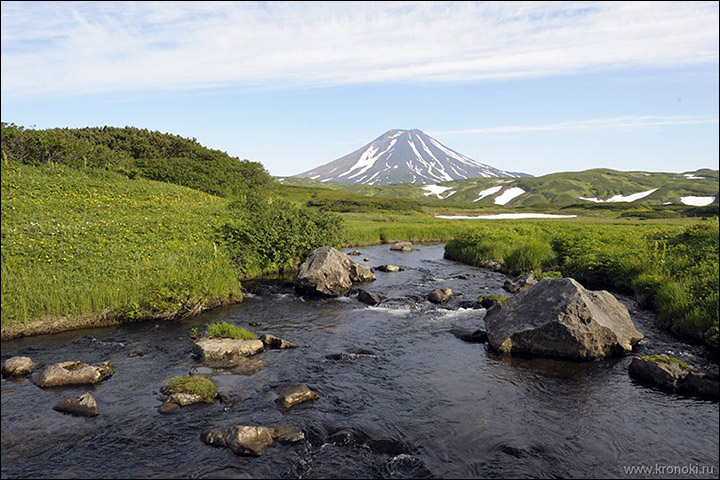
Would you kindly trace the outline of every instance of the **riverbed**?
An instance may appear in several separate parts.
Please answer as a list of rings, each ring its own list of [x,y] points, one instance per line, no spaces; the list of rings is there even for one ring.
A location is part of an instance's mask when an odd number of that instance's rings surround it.
[[[45,364],[68,360],[91,362],[112,361],[118,372],[97,386],[44,391],[27,380],[2,380],[2,478],[164,478],[187,477],[242,478],[617,477],[638,477],[625,470],[629,466],[694,465],[718,467],[718,403],[665,394],[637,384],[626,374],[630,356],[587,364],[544,359],[517,359],[498,356],[484,344],[465,343],[450,333],[451,328],[483,328],[484,309],[459,308],[461,301],[476,301],[478,294],[501,294],[505,275],[443,259],[444,244],[419,245],[414,252],[391,252],[387,245],[360,248],[369,265],[394,264],[406,268],[398,273],[375,272],[378,279],[365,287],[390,299],[380,307],[367,307],[351,297],[311,301],[296,296],[289,285],[277,282],[250,286],[245,302],[178,322],[149,322],[2,342],[2,361],[13,355],[26,355]],[[173,375],[187,375],[196,364],[191,354],[190,330],[222,319],[258,332],[275,334],[301,345],[298,349],[266,351],[261,357],[266,366],[252,376],[217,374],[212,378],[230,402],[186,407],[171,415],[159,414],[161,384]],[[228,449],[206,446],[199,438],[204,429],[238,425],[276,425],[290,422],[305,432],[308,441],[290,446],[275,445],[259,458],[237,457]],[[643,353],[668,353],[699,367],[718,369],[703,348],[684,343],[657,329],[652,313],[639,309],[630,298],[619,297],[628,307],[639,330],[646,336],[637,349]],[[274,405],[271,388],[282,383],[306,383],[322,397],[283,412]],[[91,391],[102,413],[98,418],[78,418],[51,410],[63,398]],[[450,287],[456,295],[447,305],[435,306],[423,298],[437,287]],[[354,355],[348,350],[365,349],[372,354]]]

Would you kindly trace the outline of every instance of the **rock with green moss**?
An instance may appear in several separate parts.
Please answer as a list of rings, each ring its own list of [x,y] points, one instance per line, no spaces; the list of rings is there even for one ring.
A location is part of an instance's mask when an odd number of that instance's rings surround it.
[[[159,409],[160,413],[169,413],[176,410],[180,407],[200,403],[213,403],[217,395],[217,389],[214,383],[206,377],[199,375],[193,375],[189,376],[177,376],[170,379],[167,384],[162,387],[161,391],[169,396],[164,403]]]
[[[684,362],[674,357],[662,354],[651,356],[639,356],[634,358],[629,367],[629,373],[632,378],[646,385],[662,390],[666,392],[717,400],[719,396],[719,389],[718,376],[710,373],[696,371]]]

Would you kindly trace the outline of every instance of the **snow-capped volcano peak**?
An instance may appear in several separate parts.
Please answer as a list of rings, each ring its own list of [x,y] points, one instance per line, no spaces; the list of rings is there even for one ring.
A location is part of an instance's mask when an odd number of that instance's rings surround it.
[[[315,179],[323,182],[330,181],[352,184],[362,184],[373,185],[403,183],[425,184],[480,177],[512,177],[529,176],[525,174],[504,171],[475,161],[449,148],[417,129],[401,130],[388,131],[360,149],[329,163],[298,175],[300,177]]]

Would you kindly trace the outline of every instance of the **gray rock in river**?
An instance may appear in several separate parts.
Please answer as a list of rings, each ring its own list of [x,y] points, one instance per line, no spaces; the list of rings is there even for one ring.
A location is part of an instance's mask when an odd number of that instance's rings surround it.
[[[298,404],[308,401],[319,399],[320,395],[310,390],[308,386],[304,384],[292,385],[282,385],[273,389],[273,392],[277,395],[276,404],[283,409],[286,410]]]
[[[509,279],[506,280],[502,288],[511,293],[517,293],[526,289],[538,283],[533,274],[529,273],[519,277],[513,281]]]
[[[299,442],[305,440],[305,436],[303,432],[293,425],[289,424],[283,424],[270,429],[271,431],[272,438],[283,444],[290,444]]]
[[[408,252],[413,250],[413,245],[412,243],[407,241],[402,241],[404,242],[398,242],[394,244],[390,247],[390,250]]]
[[[205,431],[201,434],[201,438],[204,443],[211,445],[230,448],[236,455],[259,456],[263,454],[269,447],[273,445],[273,430],[267,427],[261,426],[246,426],[238,425],[226,429],[210,431]]]
[[[284,349],[297,348],[298,345],[287,340],[281,338],[274,335],[268,334],[263,334],[260,338],[266,348],[273,349]]]
[[[433,290],[427,297],[430,302],[437,304],[441,304],[447,302],[451,298],[453,293],[450,288],[446,288],[440,289],[439,288]]]
[[[53,407],[54,410],[80,416],[86,416],[90,417],[99,415],[100,411],[94,398],[90,393],[84,393],[78,396],[66,399]]]
[[[675,358],[663,354],[654,356],[643,356],[635,357],[629,366],[628,371],[631,377],[644,384],[670,393],[677,393],[685,395],[717,400],[719,396],[719,389],[718,376],[693,370],[685,363]]]
[[[487,342],[488,337],[486,331],[479,329],[475,330],[465,329],[453,329],[449,331],[459,339],[469,343],[483,343]]]
[[[363,282],[375,280],[375,276],[369,267],[353,261],[345,254],[334,248],[326,246],[318,248],[311,252],[306,261],[300,265],[295,285],[298,293],[325,296],[341,296],[350,288],[353,282]]]
[[[488,310],[485,319],[489,343],[497,351],[508,354],[524,354],[580,360],[593,360],[627,353],[644,337],[635,327],[627,310],[616,298],[606,291],[588,291],[572,278],[546,278],[527,290]]]
[[[383,302],[385,298],[381,295],[370,292],[364,289],[358,289],[358,301],[367,305],[374,306],[379,304]]]
[[[91,384],[97,383],[105,379],[114,374],[115,370],[114,366],[109,362],[105,362],[95,365],[91,365],[77,361],[71,361],[53,364],[46,367],[40,372],[35,374],[32,379],[34,383],[41,387],[53,387],[74,385]]]
[[[30,357],[20,356],[16,356],[8,359],[4,364],[2,370],[2,375],[5,377],[21,377],[29,375],[38,365]]]
[[[388,273],[398,272],[403,271],[403,268],[395,265],[385,264],[387,265],[381,265],[376,268],[377,270]]]
[[[264,345],[261,340],[245,340],[222,338],[205,338],[195,341],[193,351],[199,357],[201,362],[216,368],[230,368],[234,366],[244,357],[254,355],[263,351]]]

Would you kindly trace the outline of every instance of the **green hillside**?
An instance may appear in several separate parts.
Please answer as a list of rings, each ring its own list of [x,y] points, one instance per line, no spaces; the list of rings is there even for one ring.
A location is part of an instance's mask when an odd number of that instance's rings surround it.
[[[508,202],[506,206],[512,208],[560,208],[572,205],[589,205],[595,203],[579,197],[607,200],[617,195],[627,196],[658,189],[642,199],[624,203],[657,206],[668,204],[681,205],[681,196],[718,197],[718,171],[706,169],[681,174],[641,172],[623,172],[607,169],[594,169],[581,172],[564,172],[535,177],[513,179],[501,178],[478,178],[441,183],[437,185],[449,188],[438,195],[429,192],[426,186],[408,184],[377,186],[335,184],[331,182],[323,183],[307,179],[298,179],[294,177],[285,177],[280,180],[285,185],[295,185],[341,191],[365,196],[422,200],[430,202],[441,202],[467,206],[471,204],[476,208],[497,207],[494,200],[509,188],[520,188],[526,192]],[[477,200],[481,191],[500,186],[498,191]]]
[[[10,124],[2,123],[1,132],[3,157],[27,164],[61,164],[77,168],[99,168],[120,173],[131,178],[143,178],[177,184],[225,197],[243,195],[249,190],[266,187],[275,183],[261,164],[231,157],[223,152],[203,147],[194,139],[188,139],[175,135],[135,128],[98,127],[74,129],[62,128],[42,130],[28,129]]]

